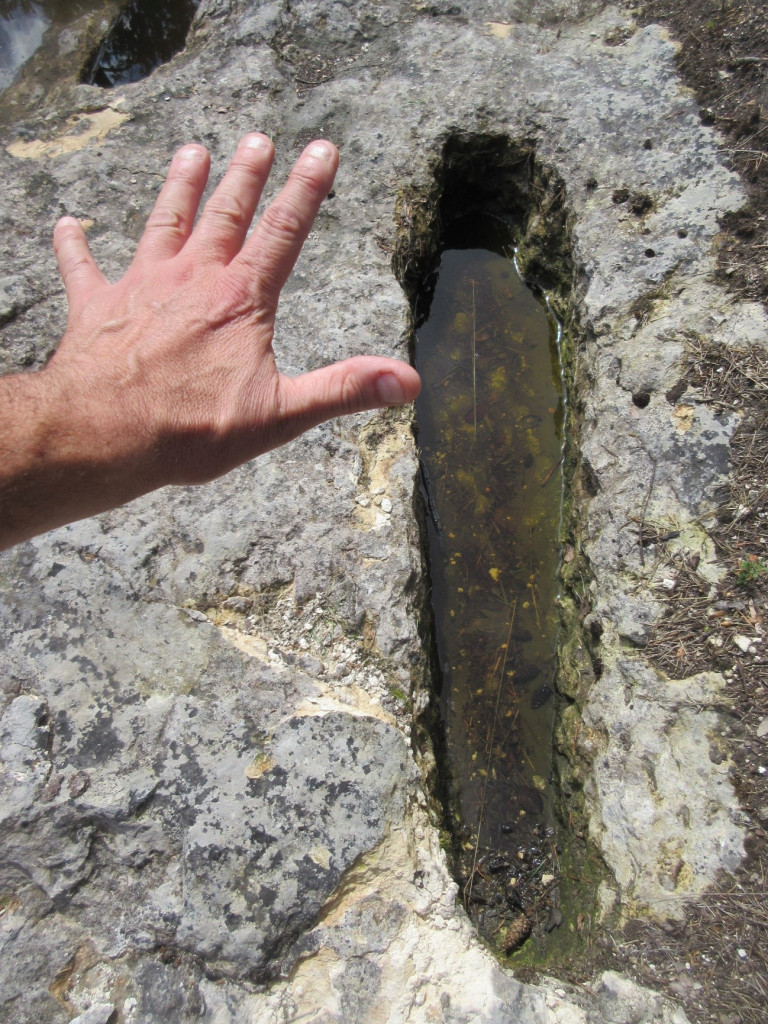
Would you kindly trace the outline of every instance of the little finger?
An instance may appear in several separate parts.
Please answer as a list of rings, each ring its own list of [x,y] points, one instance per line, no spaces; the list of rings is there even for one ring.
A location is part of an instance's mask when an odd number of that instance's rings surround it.
[[[93,259],[83,228],[79,221],[73,217],[63,217],[57,223],[54,230],[53,244],[61,276],[66,289],[69,306],[70,317],[77,316],[93,290],[108,283]]]

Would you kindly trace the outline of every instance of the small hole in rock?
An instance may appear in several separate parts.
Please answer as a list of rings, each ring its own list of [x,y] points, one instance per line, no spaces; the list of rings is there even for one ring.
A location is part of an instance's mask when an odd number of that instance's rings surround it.
[[[640,391],[642,392],[637,392],[632,395],[632,401],[635,406],[642,409],[647,407],[649,405],[651,397],[649,391]]]
[[[652,258],[656,256],[657,254],[655,250],[651,248],[647,248],[644,253],[644,255],[648,258]]]

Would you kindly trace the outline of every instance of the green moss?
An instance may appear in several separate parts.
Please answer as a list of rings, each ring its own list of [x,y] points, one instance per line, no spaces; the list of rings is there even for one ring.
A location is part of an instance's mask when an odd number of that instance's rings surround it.
[[[563,920],[559,926],[544,934],[535,932],[520,950],[505,961],[517,971],[526,967],[538,972],[564,973],[574,961],[581,960],[598,924],[600,908],[599,890],[607,875],[607,869],[599,856],[580,837],[572,836],[564,844],[560,857],[560,886]]]
[[[768,566],[763,559],[751,554],[748,558],[740,560],[735,576],[735,581],[739,586],[746,587],[764,578],[768,572]]]

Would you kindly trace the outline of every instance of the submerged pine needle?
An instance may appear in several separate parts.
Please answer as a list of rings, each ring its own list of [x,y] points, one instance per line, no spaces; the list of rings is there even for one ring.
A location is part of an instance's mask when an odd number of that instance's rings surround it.
[[[479,811],[477,832],[474,847],[472,869],[464,893],[467,903],[471,898],[472,890],[477,864],[481,832],[485,807],[487,785],[493,754],[493,748],[499,716],[499,710],[508,656],[517,607],[517,599],[515,599],[510,612],[506,642],[501,649],[503,653],[497,693],[489,740],[487,747],[488,755]]]
[[[475,281],[472,279],[472,377],[473,399],[473,416],[474,434],[477,435],[477,401],[476,378],[476,318],[475,295]]]

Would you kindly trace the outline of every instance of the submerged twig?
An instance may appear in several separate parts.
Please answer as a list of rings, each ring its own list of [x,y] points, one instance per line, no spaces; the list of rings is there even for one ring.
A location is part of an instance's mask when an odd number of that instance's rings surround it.
[[[560,467],[563,461],[563,453],[561,452],[560,456],[547,472],[540,485],[542,487],[546,486],[559,467]]]

